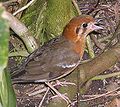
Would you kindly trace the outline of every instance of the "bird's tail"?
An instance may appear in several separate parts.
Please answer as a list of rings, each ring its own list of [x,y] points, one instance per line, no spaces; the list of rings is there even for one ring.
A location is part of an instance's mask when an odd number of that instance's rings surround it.
[[[20,76],[25,73],[25,69],[26,63],[25,64],[26,60],[27,59],[24,59],[21,64],[20,64],[15,67],[14,67],[7,69],[11,72],[10,73],[12,79],[15,78],[19,77]]]
[[[21,65],[11,68],[9,68],[10,74],[12,79],[17,77],[23,74],[24,72],[24,67]]]

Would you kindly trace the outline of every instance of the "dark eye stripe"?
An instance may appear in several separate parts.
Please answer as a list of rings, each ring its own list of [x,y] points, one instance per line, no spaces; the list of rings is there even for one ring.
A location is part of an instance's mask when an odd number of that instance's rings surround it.
[[[80,27],[77,27],[76,30],[76,34],[78,34],[80,29]]]
[[[82,34],[84,34],[85,33],[87,29],[85,28],[84,27]]]

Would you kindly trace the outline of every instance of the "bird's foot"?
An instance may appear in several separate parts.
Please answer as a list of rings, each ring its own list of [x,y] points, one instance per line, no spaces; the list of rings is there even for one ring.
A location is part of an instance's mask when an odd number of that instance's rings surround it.
[[[57,97],[57,96],[63,99],[67,104],[71,104],[71,102],[69,98],[67,96],[63,95],[59,92],[57,92],[59,91],[55,89],[49,82],[44,82],[47,83],[45,84],[49,86],[48,87],[54,91],[57,95],[55,97],[51,97],[53,98]]]

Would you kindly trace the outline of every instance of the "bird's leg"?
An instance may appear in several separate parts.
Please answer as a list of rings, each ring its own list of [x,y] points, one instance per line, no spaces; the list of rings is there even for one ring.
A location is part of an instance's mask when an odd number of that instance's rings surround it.
[[[53,85],[53,87],[62,86],[73,85],[77,85],[75,83],[64,81],[62,82],[58,80],[56,80],[56,84]],[[35,87],[36,92],[35,90],[35,92],[32,92],[27,95],[31,96],[35,96],[36,95],[44,92],[47,91],[47,88],[43,88],[43,89],[37,91],[37,90],[38,89],[41,87],[39,87],[36,89]]]
[[[68,97],[67,97],[64,95],[63,95],[54,88],[49,82],[45,82],[46,85],[51,89],[60,97],[68,103],[66,104],[71,104],[71,102]]]

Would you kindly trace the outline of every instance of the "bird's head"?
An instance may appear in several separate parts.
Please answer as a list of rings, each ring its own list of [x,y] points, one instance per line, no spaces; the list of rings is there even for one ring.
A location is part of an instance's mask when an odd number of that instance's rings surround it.
[[[77,17],[76,17],[70,20],[70,21],[65,27],[63,32],[63,36],[67,39],[76,44],[75,48],[76,52],[81,53],[79,54],[83,55],[85,44],[85,40],[87,39],[85,39],[87,35],[91,32],[95,30],[101,29],[103,28],[96,25],[94,24],[96,24],[95,20],[92,16],[86,15],[82,15]]]
[[[64,36],[68,39],[74,42],[76,42],[83,38],[84,38],[91,32],[95,30],[102,29],[102,27],[100,27],[94,24],[96,24],[96,23],[93,17],[88,15],[82,15],[77,17],[76,17],[70,20],[70,21],[65,27],[63,32],[63,36]]]

